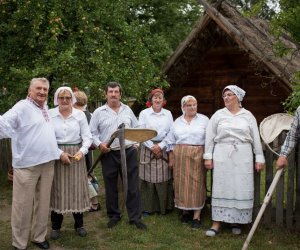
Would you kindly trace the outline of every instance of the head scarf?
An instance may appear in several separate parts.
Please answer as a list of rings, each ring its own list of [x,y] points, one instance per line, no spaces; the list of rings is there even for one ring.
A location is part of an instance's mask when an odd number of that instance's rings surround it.
[[[181,100],[181,109],[183,114],[185,115],[185,112],[183,108],[186,103],[190,100],[193,100],[197,102],[197,101],[195,97],[191,95],[188,95],[184,96]]]
[[[62,91],[66,90],[70,92],[72,97],[72,106],[73,106],[75,102],[76,104],[76,99],[74,94],[71,88],[69,87],[65,87],[66,86],[62,87],[59,87],[56,91],[54,97],[54,105],[57,106],[58,104],[58,100],[57,102],[58,96],[58,94]]]
[[[149,95],[148,97],[148,101],[146,102],[146,106],[149,107],[153,106],[152,105],[152,97],[157,93],[161,93],[164,97],[164,93],[162,89],[158,88],[154,89],[153,89]],[[165,106],[166,102],[164,99],[162,106]]]
[[[239,102],[243,102],[242,101],[244,97],[246,92],[242,89],[239,87],[235,85],[229,85],[227,86],[223,89],[222,94],[224,94],[224,93],[227,89],[233,92],[237,97],[239,101]]]

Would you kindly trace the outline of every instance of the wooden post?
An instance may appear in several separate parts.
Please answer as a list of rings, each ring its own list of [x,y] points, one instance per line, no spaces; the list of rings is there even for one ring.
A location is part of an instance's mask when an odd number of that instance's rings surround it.
[[[287,191],[286,196],[287,194],[286,203],[286,225],[288,229],[293,229],[293,223],[294,215],[293,217],[294,205],[294,191],[295,187],[294,183],[295,175],[295,151],[294,149],[288,159],[288,174],[287,187]]]
[[[295,226],[296,230],[300,231],[300,148],[298,143],[297,151],[297,155],[296,170],[296,194],[295,211]]]
[[[266,149],[266,161],[265,180],[265,187],[266,193],[269,188],[272,182],[273,178],[273,154],[267,147]],[[271,225],[272,219],[272,198],[271,200],[268,204],[265,210],[264,217],[264,223],[269,226]]]

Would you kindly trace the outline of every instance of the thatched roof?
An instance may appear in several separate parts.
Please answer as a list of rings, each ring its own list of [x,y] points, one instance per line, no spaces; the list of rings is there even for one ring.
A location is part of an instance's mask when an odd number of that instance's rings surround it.
[[[202,43],[208,42],[210,38],[205,37],[205,30],[211,21],[215,22],[217,24],[217,28],[224,32],[238,45],[240,49],[248,53],[253,60],[261,65],[267,70],[276,78],[280,79],[288,90],[291,91],[291,81],[294,73],[300,70],[300,55],[297,46],[287,35],[283,35],[280,39],[288,48],[291,48],[291,53],[283,57],[277,57],[274,48],[276,40],[270,33],[268,21],[256,18],[249,18],[245,17],[232,5],[227,1],[220,0],[212,6],[203,0],[198,0],[205,7],[205,12],[189,35],[180,45],[175,52],[164,65],[163,69],[163,73],[168,76],[170,72],[178,71],[180,67],[188,64],[187,60],[192,60],[193,55],[195,50],[200,50],[198,45]],[[200,56],[198,51],[196,56]],[[204,55],[206,51],[202,51]]]

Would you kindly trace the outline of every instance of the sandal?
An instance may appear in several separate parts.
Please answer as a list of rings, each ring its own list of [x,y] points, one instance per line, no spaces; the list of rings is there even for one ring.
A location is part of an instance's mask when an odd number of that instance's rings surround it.
[[[219,231],[212,228],[208,229],[206,232],[206,236],[211,237],[215,237],[219,232]]]
[[[92,205],[89,210],[89,212],[95,212],[100,210],[101,208],[100,203],[96,203],[98,204],[92,204]],[[93,208],[93,205],[98,207],[94,208]]]

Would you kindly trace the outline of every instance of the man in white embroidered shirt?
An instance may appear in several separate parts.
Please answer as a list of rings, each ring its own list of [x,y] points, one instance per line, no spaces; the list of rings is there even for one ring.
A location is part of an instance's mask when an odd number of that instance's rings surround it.
[[[122,89],[120,84],[116,82],[111,82],[107,84],[105,91],[107,102],[106,104],[96,109],[94,112],[90,122],[90,127],[94,143],[101,151],[104,155],[101,159],[102,169],[105,186],[106,202],[107,214],[109,218],[107,225],[108,228],[116,227],[121,218],[121,212],[118,206],[118,191],[117,187],[118,179],[118,174],[120,173],[121,165],[120,146],[118,140],[114,140],[109,149],[107,144],[113,132],[115,132],[118,126],[123,123],[128,127],[136,127],[138,123],[137,119],[130,108],[120,101],[122,92]],[[127,145],[126,154],[128,185],[128,190],[126,204],[129,219],[129,223],[136,226],[139,229],[144,230],[148,228],[141,221],[141,205],[138,181],[137,149],[133,146]]]
[[[46,103],[49,89],[49,81],[45,78],[33,78],[30,83],[27,98],[20,101],[2,116],[0,116],[0,138],[11,138],[12,150],[13,180],[13,192],[11,221],[12,231],[12,244],[15,249],[26,249],[31,229],[31,241],[38,247],[42,249],[49,249],[49,244],[46,239],[51,187],[54,170],[54,160],[60,158],[65,163],[68,156],[65,154],[60,155],[51,121]]]

